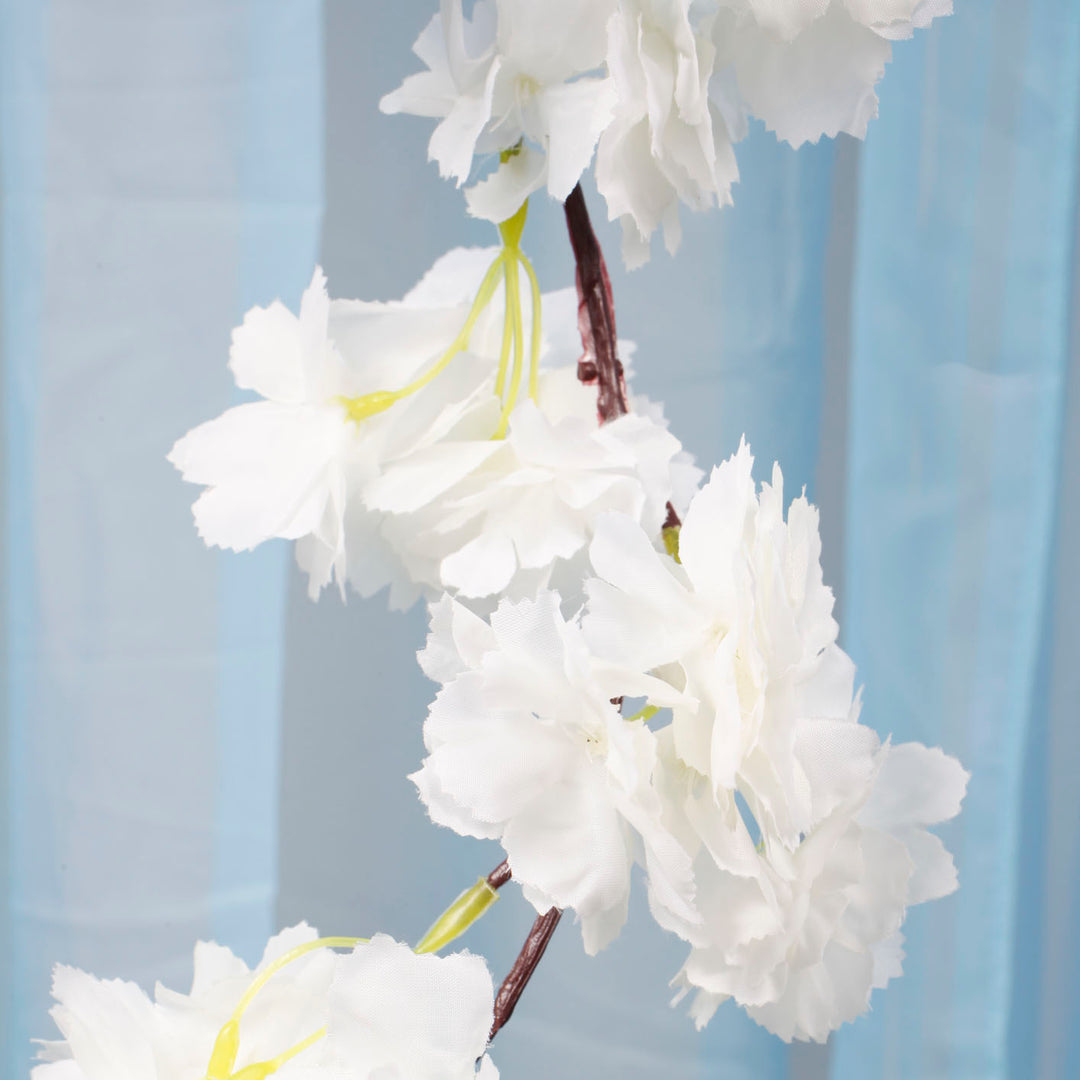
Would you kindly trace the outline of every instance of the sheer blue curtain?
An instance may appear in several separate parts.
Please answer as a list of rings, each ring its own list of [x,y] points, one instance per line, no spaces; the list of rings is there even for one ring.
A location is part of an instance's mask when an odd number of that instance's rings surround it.
[[[499,860],[498,850],[431,826],[405,777],[421,758],[420,723],[431,692],[411,658],[424,633],[423,612],[390,616],[379,602],[309,601],[284,549],[231,558],[201,550],[187,514],[191,497],[162,459],[174,436],[233,400],[224,364],[228,332],[246,306],[279,295],[294,305],[317,254],[319,206],[328,206],[320,244],[332,295],[399,297],[449,245],[493,241],[425,160],[426,122],[380,116],[376,100],[415,65],[408,51],[434,0],[372,5],[346,0],[172,0],[155,3],[0,0],[0,221],[3,388],[3,829],[0,833],[0,1016],[10,1077],[24,1077],[28,1036],[46,1033],[47,970],[56,959],[143,981],[184,982],[194,936],[215,936],[250,956],[272,927],[306,917],[330,933],[384,930],[415,940],[444,901]],[[778,458],[791,496],[804,485],[822,509],[826,570],[840,597],[842,636],[866,683],[865,719],[883,733],[944,745],[974,772],[967,808],[947,836],[961,869],[961,892],[910,916],[905,977],[874,997],[873,1012],[820,1048],[786,1048],[727,1005],[702,1036],[666,999],[683,947],[653,929],[638,896],[626,934],[595,961],[584,957],[573,926],[562,927],[497,1050],[503,1075],[750,1080],[1068,1080],[1080,1074],[1080,784],[1080,575],[1080,323],[1076,322],[1080,104],[1080,10],[1072,0],[958,0],[958,14],[895,49],[869,139],[788,150],[759,128],[742,145],[734,208],[687,219],[683,249],[627,276],[595,191],[586,191],[612,268],[621,335],[638,341],[636,388],[665,401],[674,429],[705,466],[731,453],[745,431],[763,477]],[[534,199],[525,239],[547,289],[572,281],[560,208]],[[532,918],[513,887],[467,941],[504,973]],[[323,77],[328,169],[322,174]]]
[[[47,1010],[50,967],[59,960],[112,976],[184,985],[195,936],[218,937],[251,958],[272,929],[275,888],[279,702],[287,551],[273,548],[244,559],[203,550],[190,523],[191,495],[163,459],[174,437],[230,404],[233,394],[225,365],[230,330],[247,306],[280,295],[294,303],[315,262],[322,200],[321,7],[315,0],[101,0],[5,0],[0,6],[0,218],[3,392],[3,674],[0,829],[0,1022],[4,1035],[2,1075],[17,1080],[27,1073],[31,1036],[52,1036]]]

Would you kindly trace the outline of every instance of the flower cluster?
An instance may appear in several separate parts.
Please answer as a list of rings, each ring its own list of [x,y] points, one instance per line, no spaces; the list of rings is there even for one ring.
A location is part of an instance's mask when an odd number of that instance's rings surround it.
[[[193,985],[188,995],[158,986],[153,1000],[134,983],[100,979],[61,964],[54,970],[52,1015],[64,1039],[44,1044],[32,1080],[262,1080],[272,1074],[283,1080],[335,1080],[343,1076],[364,1080],[497,1080],[498,1071],[485,1053],[493,1018],[493,984],[484,960],[464,952],[448,956],[420,955],[383,934],[356,945],[348,955],[338,956],[321,945],[342,945],[339,939],[321,939],[304,923],[272,937],[259,966],[253,972],[226,947],[201,941],[195,948]]]
[[[952,0],[713,0],[478,0],[467,19],[460,0],[441,0],[440,9],[415,43],[414,51],[428,69],[409,77],[382,101],[383,111],[409,113],[439,119],[428,149],[443,175],[463,183],[472,175],[475,157],[502,153],[499,169],[466,191],[471,213],[498,222],[510,216],[530,193],[545,186],[553,197],[563,202],[596,154],[596,181],[612,219],[622,220],[625,257],[630,266],[647,260],[651,235],[661,226],[670,252],[679,245],[679,202],[697,210],[728,202],[738,172],[733,147],[755,117],[793,146],[843,132],[862,137],[878,106],[874,88],[891,56],[891,43],[951,12]]]
[[[531,595],[576,561],[582,564],[593,521],[604,511],[620,511],[658,532],[670,501],[682,506],[700,477],[655,407],[639,399],[636,412],[600,426],[594,393],[577,380],[577,303],[572,289],[541,295],[535,313],[521,312],[517,336],[535,341],[529,390],[514,399],[525,373],[507,362],[508,318],[498,319],[493,297],[502,298],[504,313],[514,313],[514,298],[504,282],[501,295],[492,284],[501,259],[498,249],[457,249],[442,257],[401,302],[381,303],[329,299],[322,271],[317,270],[295,317],[280,301],[250,311],[233,335],[229,364],[238,386],[261,396],[193,429],[175,444],[169,457],[187,480],[207,487],[193,507],[198,532],[209,545],[244,551],[274,537],[297,541],[297,559],[309,576],[312,597],[333,580],[367,597],[388,586],[394,608],[447,591],[477,600],[501,594]]]
[[[639,523],[622,514],[605,514],[595,529],[585,611],[567,620],[557,594],[501,605],[487,622],[447,598],[434,607],[430,641],[419,659],[427,674],[442,685],[425,724],[426,761],[413,778],[434,820],[467,835],[501,839],[514,875],[539,911],[554,905],[577,911],[587,951],[594,952],[616,936],[626,916],[631,866],[637,860],[646,870],[651,910],[658,922],[690,943],[690,954],[675,980],[682,993],[694,991],[692,1013],[700,1025],[729,996],[780,1037],[820,1040],[868,1007],[871,990],[899,972],[901,929],[907,906],[945,895],[957,886],[952,859],[929,827],[957,814],[968,778],[955,759],[917,744],[891,746],[860,722],[853,664],[837,644],[831,591],[823,585],[816,510],[800,496],[784,517],[781,471],[757,493],[751,475],[752,458],[745,443],[694,497],[679,534],[677,558],[659,549]],[[645,699],[645,709],[625,717],[623,698]],[[670,721],[650,728],[649,718],[669,708]]]

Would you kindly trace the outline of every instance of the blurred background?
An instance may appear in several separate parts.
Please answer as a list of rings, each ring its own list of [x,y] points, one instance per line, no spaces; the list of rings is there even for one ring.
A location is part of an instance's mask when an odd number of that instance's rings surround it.
[[[432,692],[412,658],[424,635],[425,613],[388,614],[384,599],[310,602],[285,544],[237,557],[203,549],[189,519],[194,493],[164,461],[174,438],[238,400],[225,366],[230,331],[248,306],[280,297],[293,308],[319,259],[335,296],[398,298],[448,246],[495,241],[425,159],[429,122],[381,116],[377,99],[419,65],[409,51],[435,0],[95,0],[0,0],[0,338],[3,468],[0,490],[0,1033],[3,1080],[26,1077],[33,1037],[49,1037],[49,968],[58,960],[108,975],[187,988],[193,939],[213,936],[253,962],[273,929],[306,918],[326,933],[419,936],[448,899],[500,861],[498,846],[465,840],[430,824],[406,776],[421,760],[420,724]],[[865,687],[864,719],[884,734],[941,745],[974,774],[962,817],[945,831],[960,868],[960,893],[910,914],[905,977],[874,997],[873,1012],[819,1047],[786,1047],[727,1005],[702,1035],[667,1000],[683,946],[654,927],[638,894],[622,938],[592,961],[568,919],[496,1048],[504,1078],[720,1078],[724,1080],[1068,1080],[1080,1075],[1080,574],[1080,262],[1080,7],[1072,0],[957,0],[958,13],[896,48],[869,137],[791,150],[760,128],[737,148],[742,176],[732,209],[685,218],[683,250],[626,275],[596,191],[585,189],[612,270],[620,334],[638,342],[636,388],[665,401],[674,430],[705,467],[730,454],[746,432],[762,479],[778,458],[791,496],[804,486],[821,508],[827,578],[839,595],[842,645],[856,658]],[[465,942],[505,974],[533,917],[514,886]],[[536,198],[524,238],[546,289],[573,282],[561,208]]]

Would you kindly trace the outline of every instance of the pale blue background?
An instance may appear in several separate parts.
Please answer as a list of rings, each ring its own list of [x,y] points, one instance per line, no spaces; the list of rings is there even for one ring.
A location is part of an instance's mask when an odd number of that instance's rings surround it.
[[[410,658],[423,634],[422,612],[389,616],[380,602],[309,601],[282,545],[239,559],[202,550],[189,523],[190,495],[162,458],[175,436],[232,400],[224,364],[229,329],[248,305],[280,295],[294,305],[320,249],[334,295],[399,296],[448,245],[492,240],[424,160],[428,123],[379,115],[376,100],[415,65],[407,51],[433,0],[377,4],[330,0],[0,0],[0,299],[3,418],[3,693],[0,711],[0,1012],[5,1080],[25,1076],[29,1035],[47,1035],[48,966],[60,959],[106,974],[183,984],[194,936],[216,936],[251,958],[272,927],[306,917],[331,934],[383,930],[415,938],[448,896],[499,861],[497,850],[431,827],[404,777],[420,759],[419,725],[431,692]],[[622,335],[638,340],[638,387],[665,400],[675,429],[704,464],[723,458],[747,432],[762,474],[779,457],[791,492],[805,484],[822,509],[826,570],[842,601],[842,638],[866,681],[866,719],[882,732],[944,745],[975,774],[962,819],[947,831],[962,872],[959,895],[911,914],[906,977],[875,998],[873,1013],[819,1048],[789,1050],[727,1007],[701,1037],[665,1000],[682,946],[653,929],[639,901],[624,937],[596,961],[584,958],[574,928],[564,926],[495,1054],[506,1078],[1068,1080],[1080,1074],[1080,663],[1080,581],[1069,557],[1080,548],[1080,344],[1077,201],[1080,164],[1080,7],[1071,0],[959,0],[960,13],[897,48],[870,138],[790,151],[759,130],[742,146],[735,208],[687,220],[683,251],[627,276],[618,265],[616,230],[604,225]],[[536,200],[525,237],[547,288],[570,283],[570,259],[559,208]],[[532,917],[513,888],[468,941],[504,972]]]

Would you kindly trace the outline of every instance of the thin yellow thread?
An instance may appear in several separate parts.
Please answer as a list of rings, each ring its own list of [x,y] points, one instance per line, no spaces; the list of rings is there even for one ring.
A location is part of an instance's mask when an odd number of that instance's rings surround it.
[[[326,1036],[328,1030],[325,1026],[288,1050],[267,1062],[257,1063],[247,1066],[232,1074],[231,1080],[263,1080],[274,1073],[284,1064]]]
[[[531,344],[529,383],[529,396],[534,402],[538,400],[539,363],[541,348],[542,320],[542,297],[538,279],[530,260],[519,250],[517,254],[518,259],[525,270],[530,282],[532,311]]]
[[[510,415],[515,407],[520,388],[523,368],[523,333],[517,258],[506,261],[507,294],[512,296],[511,317],[513,340],[513,351],[514,363],[510,385],[494,438],[504,438],[508,427]]]
[[[497,287],[499,274],[508,258],[506,250],[499,253],[487,271],[462,329],[449,348],[429,370],[405,386],[395,391],[378,391],[356,397],[340,397],[336,400],[346,408],[349,418],[356,423],[387,409],[400,400],[413,394],[428,384],[442,372],[457,355],[467,347],[476,323],[490,301]]]
[[[496,396],[502,399],[505,389],[507,372],[512,346],[512,325],[509,298],[509,286],[504,263],[504,290],[505,298],[502,343],[495,387]]]

